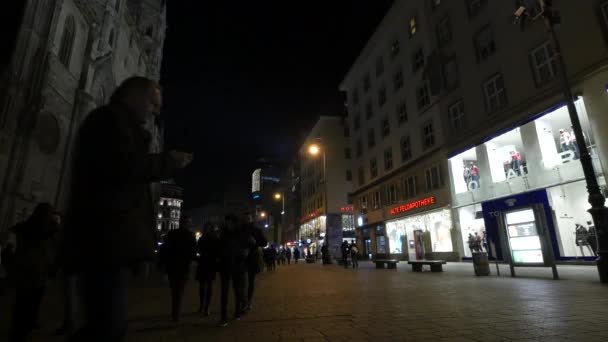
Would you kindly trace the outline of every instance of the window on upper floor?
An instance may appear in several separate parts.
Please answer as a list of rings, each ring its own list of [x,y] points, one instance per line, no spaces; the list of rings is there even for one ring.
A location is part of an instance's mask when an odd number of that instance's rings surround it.
[[[357,105],[359,102],[359,96],[358,91],[359,90],[355,89],[351,91],[351,97],[353,105]]]
[[[412,151],[411,144],[409,136],[403,136],[400,141],[401,159],[402,163],[406,162],[412,158]]]
[[[370,160],[370,178],[372,179],[377,177],[378,175],[378,170],[377,157],[376,159],[375,157]]]
[[[422,139],[423,149],[427,149],[434,146],[435,145],[435,141],[434,130],[432,121],[428,122],[422,126]]]
[[[392,170],[393,166],[393,160],[392,147],[388,147],[384,152],[384,165],[385,171],[387,171]]]
[[[491,113],[496,111],[507,106],[507,100],[506,91],[503,78],[501,74],[497,74],[485,82],[484,81],[483,88],[487,113]]]
[[[58,57],[61,63],[67,68],[69,68],[75,37],[76,31],[75,20],[73,16],[69,15],[64,22],[64,27],[60,46],[59,50]]]
[[[404,199],[412,198],[416,196],[417,195],[416,188],[416,176],[410,176],[404,179]]]
[[[402,70],[400,69],[398,70],[397,70],[393,76],[393,88],[395,92],[402,88],[404,83],[403,74]]]
[[[383,86],[379,89],[378,94],[378,104],[381,108],[386,102],[387,98],[386,86]]]
[[[369,75],[368,73],[365,77],[364,75],[363,86],[364,93],[366,93],[370,90],[371,86],[371,80]]]
[[[345,159],[351,159],[351,149],[347,147],[344,150]]]
[[[535,81],[539,85],[543,84],[557,77],[557,64],[555,52],[550,42],[547,42],[532,50],[530,54]]]
[[[439,21],[437,28],[438,39],[440,44],[445,44],[449,43],[452,39],[452,33],[451,28],[450,19],[448,15],[444,15]]]
[[[352,181],[352,172],[350,170],[346,170],[346,181]]]
[[[475,34],[473,38],[476,57],[478,62],[482,62],[486,60],[493,55],[496,51],[496,44],[492,27],[490,25],[486,25],[479,31]]]
[[[458,100],[458,101],[448,107],[449,119],[450,125],[452,129],[461,129],[465,127],[465,120],[464,103],[462,100]]]
[[[362,166],[360,166],[358,170],[358,182],[359,186],[363,186],[365,183],[365,178],[364,167]]]
[[[474,17],[475,16],[484,8],[487,3],[487,0],[466,0],[467,11],[470,18]]]
[[[389,136],[390,134],[390,123],[388,117],[386,117],[381,120],[381,135],[383,139]]]
[[[373,115],[373,108],[371,100],[370,102],[369,100],[366,104],[365,108],[366,120],[369,120]]]
[[[429,169],[425,170],[426,186],[426,191],[428,192],[440,188],[442,184],[440,168],[439,165],[435,165],[437,166],[434,166]]]
[[[412,66],[413,72],[416,72],[424,67],[425,63],[425,59],[423,50],[424,49],[420,48],[416,50],[415,50],[413,54],[412,55]]]
[[[396,110],[397,121],[399,126],[403,124],[408,121],[407,108],[406,102],[402,101],[397,105]]]
[[[375,131],[373,127],[368,129],[368,148],[372,148],[376,146]]]
[[[374,191],[372,194],[372,205],[374,210],[380,209],[381,207],[381,202],[380,191]]]
[[[400,49],[399,39],[395,39],[391,42],[390,53],[391,59],[395,59],[394,58],[399,55]]]
[[[410,18],[409,25],[409,34],[410,38],[414,36],[417,32],[417,18],[418,17],[414,16]]]
[[[381,56],[379,56],[376,61],[376,76],[378,77],[382,75],[384,71],[384,64],[383,57]]]
[[[416,87],[416,92],[417,108],[420,110],[430,105],[430,94],[428,86],[428,81],[424,80],[420,86]]]
[[[360,114],[359,115],[358,113],[353,116],[353,127],[355,131],[358,131],[360,129],[361,125]]]
[[[363,145],[361,139],[358,139],[356,142],[356,155],[357,157],[361,157],[363,148],[362,147]]]
[[[390,184],[387,189],[387,196],[389,203],[393,204],[398,202],[398,190],[397,185],[393,184]]]
[[[347,122],[345,122],[344,130],[343,134],[344,132],[344,137],[350,137],[350,128]]]
[[[368,206],[367,200],[367,196],[364,195],[359,198],[359,206],[363,213],[367,212]]]
[[[443,66],[443,70],[445,86],[447,90],[451,90],[457,88],[459,84],[459,78],[457,65],[455,56],[444,62]]]

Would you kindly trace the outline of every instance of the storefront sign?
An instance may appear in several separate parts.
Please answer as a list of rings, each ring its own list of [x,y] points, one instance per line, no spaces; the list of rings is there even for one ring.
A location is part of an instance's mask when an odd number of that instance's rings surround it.
[[[433,196],[420,200],[408,203],[391,209],[390,214],[392,215],[396,215],[414,209],[424,207],[435,204],[435,198],[436,197]]]
[[[304,222],[313,218],[319,215],[322,212],[319,210],[317,210],[312,213],[306,216],[301,218],[300,221],[300,222]]]
[[[344,206],[346,207],[342,207],[339,209],[343,212],[352,212],[354,211],[354,207],[352,206]]]

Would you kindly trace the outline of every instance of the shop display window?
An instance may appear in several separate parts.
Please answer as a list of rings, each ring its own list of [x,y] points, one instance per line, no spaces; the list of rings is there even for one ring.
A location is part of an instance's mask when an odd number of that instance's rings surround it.
[[[354,231],[355,228],[354,215],[350,214],[342,214],[341,221],[342,219],[342,230],[345,231]]]
[[[391,221],[386,223],[386,231],[389,241],[390,252],[396,254],[403,253],[403,238],[406,238],[412,241],[415,229],[430,233],[431,243],[431,252],[453,252],[453,247],[451,235],[452,224],[451,213],[449,209],[443,209],[441,210]]]
[[[472,253],[478,251],[488,252],[488,243],[485,229],[485,225],[482,212],[482,208],[480,204],[477,204],[457,209],[461,231],[462,240],[464,248],[464,257],[472,257]]]
[[[300,226],[300,239],[314,239],[325,236],[326,228],[326,221],[325,216],[320,216],[308,221]]]

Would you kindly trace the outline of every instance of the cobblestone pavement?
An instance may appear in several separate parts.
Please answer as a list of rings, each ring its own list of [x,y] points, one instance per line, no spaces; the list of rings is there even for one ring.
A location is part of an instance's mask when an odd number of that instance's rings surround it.
[[[371,263],[361,263],[359,270],[345,269],[336,265],[301,264],[280,267],[273,273],[264,273],[259,276],[258,290],[253,311],[240,321],[231,321],[226,328],[217,327],[218,315],[217,292],[211,317],[204,319],[193,313],[197,308],[197,292],[194,282],[190,282],[187,292],[184,319],[177,326],[168,320],[169,291],[157,275],[146,281],[135,279],[131,296],[130,329],[127,341],[395,341],[608,341],[608,287],[599,284],[595,267],[575,266],[559,266],[561,281],[552,280],[550,268],[518,269],[518,278],[507,277],[508,267],[501,266],[502,277],[496,276],[495,267],[490,277],[475,277],[471,263],[450,263],[444,267],[444,273],[412,273],[405,263],[400,263],[397,270],[376,270]],[[51,336],[52,329],[58,327],[61,311],[56,289],[51,291],[44,304],[42,319],[43,329],[34,336],[34,341],[62,341]],[[0,341],[6,336],[8,300],[7,296],[0,298]]]

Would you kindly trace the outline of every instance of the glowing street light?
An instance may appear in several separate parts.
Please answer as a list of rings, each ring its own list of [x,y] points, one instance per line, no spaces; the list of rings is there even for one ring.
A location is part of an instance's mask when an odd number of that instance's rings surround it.
[[[308,152],[312,155],[318,155],[321,150],[320,146],[316,144],[313,144],[309,146]]]
[[[266,217],[266,213],[265,212],[261,212],[260,215],[262,218]]]
[[[278,200],[282,198],[282,195],[279,193],[275,193],[274,196],[274,198]]]

